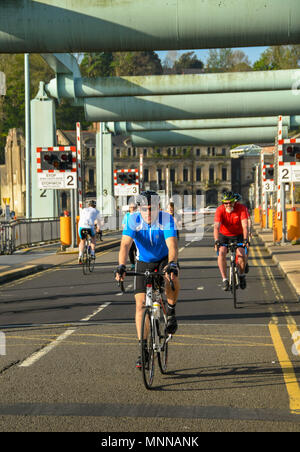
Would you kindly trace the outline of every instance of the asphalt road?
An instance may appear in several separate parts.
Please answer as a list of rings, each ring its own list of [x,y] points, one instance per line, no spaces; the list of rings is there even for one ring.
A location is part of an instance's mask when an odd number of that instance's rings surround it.
[[[169,372],[163,377],[157,368],[153,390],[147,391],[143,386],[141,373],[134,368],[138,351],[134,321],[135,309],[132,290],[132,279],[126,280],[127,294],[121,295],[112,275],[117,261],[117,249],[98,254],[94,273],[85,277],[75,262],[3,285],[0,294],[0,354],[0,377],[1,391],[0,414],[0,431],[177,432],[244,431],[300,431],[300,364],[292,337],[300,323],[300,306],[289,286],[265,251],[263,245],[254,238],[249,257],[250,268],[247,290],[238,290],[239,308],[234,309],[230,294],[223,292],[212,245],[212,226],[207,223],[204,238],[189,236],[190,241],[180,240],[181,290],[177,307],[178,331],[170,343]]]

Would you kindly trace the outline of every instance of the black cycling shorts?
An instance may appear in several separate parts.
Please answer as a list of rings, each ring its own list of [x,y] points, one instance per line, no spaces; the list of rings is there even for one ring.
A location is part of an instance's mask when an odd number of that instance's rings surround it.
[[[168,255],[161,260],[162,261],[157,262],[153,262],[147,263],[142,261],[138,261],[136,262],[135,271],[138,272],[144,272],[148,270],[152,272],[156,270],[159,272],[163,271],[164,267],[168,264]],[[134,279],[134,293],[146,293],[146,284],[145,277],[141,276],[135,276]]]
[[[226,236],[222,234],[219,234],[219,238],[220,244],[224,244],[223,243],[227,244],[233,241],[237,241],[239,243],[243,243],[244,237],[243,239],[243,234],[242,234],[235,236]]]

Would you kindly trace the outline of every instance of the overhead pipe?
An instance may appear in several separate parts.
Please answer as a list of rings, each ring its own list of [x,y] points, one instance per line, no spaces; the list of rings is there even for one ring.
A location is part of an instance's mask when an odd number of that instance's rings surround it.
[[[270,46],[286,44],[300,44],[300,0],[251,0],[188,0],[150,0],[91,1],[87,0],[1,0],[0,5],[0,53],[47,53],[146,50],[196,49],[203,48],[229,48],[249,46]]]
[[[162,132],[155,131],[135,132],[130,135],[132,145],[137,147],[170,146],[217,145],[230,145],[237,144],[260,143],[274,143],[278,132],[277,127],[270,127],[256,128],[225,129],[211,130],[186,130]],[[283,138],[288,137],[288,128],[283,126]]]
[[[259,117],[237,118],[212,119],[194,120],[155,121],[135,122],[106,122],[105,124],[106,130],[116,135],[129,134],[133,132],[152,131],[182,130],[205,129],[233,128],[248,127],[265,127],[276,126],[278,123],[278,116],[270,117]],[[294,116],[290,117],[286,116],[282,118],[282,124],[290,129],[296,128],[300,127],[300,116]]]
[[[51,80],[46,86],[46,90],[49,96],[57,98],[73,98],[135,96],[177,94],[199,94],[252,91],[272,91],[293,89],[298,90],[300,83],[300,69],[294,69],[290,70],[266,71],[256,71],[229,73],[207,74],[196,74],[137,76],[82,78],[63,73],[58,73],[56,78]]]
[[[83,103],[85,111],[85,116],[88,121],[99,121],[103,122],[118,121],[155,121],[172,120],[226,118],[243,117],[272,116],[276,115],[297,116],[300,112],[299,96],[291,90],[282,90],[278,91],[249,92],[237,93],[205,94],[152,96],[124,97],[84,98]]]

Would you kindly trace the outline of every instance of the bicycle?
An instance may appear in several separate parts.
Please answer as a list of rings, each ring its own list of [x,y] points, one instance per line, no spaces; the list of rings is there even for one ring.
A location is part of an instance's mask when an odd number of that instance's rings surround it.
[[[168,344],[173,335],[167,333],[167,323],[166,302],[162,297],[164,280],[163,279],[164,273],[156,271],[152,272],[148,271],[144,272],[136,272],[126,271],[126,275],[131,276],[144,276],[146,285],[146,295],[145,310],[143,314],[141,330],[141,341],[142,373],[144,384],[147,389],[151,389],[154,380],[155,358],[155,354],[157,355],[160,372],[163,374],[167,374],[168,352]],[[119,285],[123,293],[125,292],[123,282],[119,280]],[[172,290],[175,290],[173,281],[170,281]]]
[[[81,234],[85,241],[84,245],[84,249],[82,259],[82,264],[83,274],[86,275],[93,272],[95,265],[95,259],[91,254],[91,237],[88,230],[82,229]]]
[[[240,284],[240,278],[237,263],[237,257],[236,252],[237,248],[241,247],[245,248],[246,255],[247,253],[247,248],[244,243],[238,243],[237,241],[233,241],[229,243],[228,244],[222,243],[218,246],[226,246],[230,252],[230,263],[229,282],[229,286],[233,299],[234,304],[234,308],[237,309],[237,289],[239,288]]]

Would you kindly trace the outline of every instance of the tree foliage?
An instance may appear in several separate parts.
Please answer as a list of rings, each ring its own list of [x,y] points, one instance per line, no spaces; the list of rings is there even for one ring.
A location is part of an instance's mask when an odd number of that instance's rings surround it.
[[[229,48],[225,48],[223,49],[210,49],[208,58],[206,64],[206,72],[214,72],[212,73],[221,72],[229,72],[248,71],[252,70],[250,62],[248,58],[243,51],[237,50],[233,50]]]

